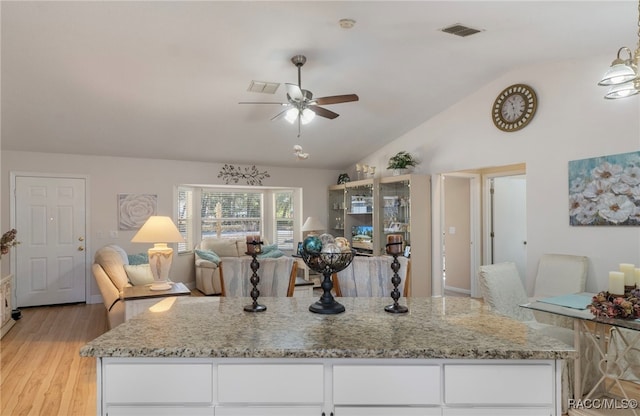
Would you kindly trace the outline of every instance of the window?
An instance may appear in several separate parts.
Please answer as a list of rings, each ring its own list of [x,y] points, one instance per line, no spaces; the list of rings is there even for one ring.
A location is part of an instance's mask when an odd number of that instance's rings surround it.
[[[203,189],[201,199],[201,237],[240,237],[251,234],[260,234],[262,229],[262,193],[254,192],[234,192]]]
[[[177,187],[177,219],[178,229],[185,238],[185,243],[178,243],[178,253],[190,252],[203,237],[224,237],[235,238],[253,234],[260,234],[265,242],[277,244],[278,248],[284,251],[293,251],[295,231],[295,221],[301,217],[299,200],[301,191],[292,189],[273,189],[261,187],[232,188],[223,186],[213,187],[195,187],[184,185]]]
[[[278,191],[274,192],[275,220],[275,224],[274,228],[276,232],[276,237],[275,242],[280,250],[293,250],[294,232],[294,205],[293,203],[294,195],[293,191],[287,190],[289,191]]]

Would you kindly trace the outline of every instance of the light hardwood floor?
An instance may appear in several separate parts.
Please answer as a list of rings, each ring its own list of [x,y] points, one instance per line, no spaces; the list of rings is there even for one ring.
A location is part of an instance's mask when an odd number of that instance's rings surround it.
[[[95,358],[79,357],[79,350],[84,344],[107,331],[107,320],[105,306],[101,303],[90,305],[83,304],[26,308],[21,311],[23,316],[0,341],[0,416],[37,415],[91,416],[96,414],[96,375]]]

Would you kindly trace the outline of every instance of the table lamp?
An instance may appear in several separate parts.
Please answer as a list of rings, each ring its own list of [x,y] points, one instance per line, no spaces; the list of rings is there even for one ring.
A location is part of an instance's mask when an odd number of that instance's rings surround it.
[[[307,231],[308,235],[314,235],[318,232],[323,231],[325,228],[323,224],[315,217],[310,216],[306,220],[302,227],[302,228],[303,233]]]
[[[148,249],[149,262],[154,281],[149,288],[152,290],[167,290],[171,288],[168,277],[172,262],[173,249],[167,246],[167,243],[184,242],[184,239],[171,219],[166,216],[150,216],[144,224],[131,240],[134,243],[154,243],[153,247]]]

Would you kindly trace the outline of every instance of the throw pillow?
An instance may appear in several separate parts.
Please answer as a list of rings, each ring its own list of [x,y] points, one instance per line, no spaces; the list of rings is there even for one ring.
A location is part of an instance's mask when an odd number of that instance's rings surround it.
[[[149,253],[140,253],[136,254],[129,254],[128,256],[128,260],[130,265],[138,265],[145,264],[149,263],[148,254]]]
[[[220,263],[220,258],[215,252],[208,250],[199,250],[195,250],[196,255],[202,259],[218,264]]]
[[[275,249],[271,249],[267,252],[263,251],[262,253],[257,256],[257,258],[277,258],[285,255],[284,254],[281,250],[280,250],[276,248]]]
[[[154,281],[150,266],[148,263],[147,264],[133,265],[125,265],[123,266],[131,284],[135,286],[150,284]]]
[[[277,250],[277,244],[273,244],[269,245],[263,245],[262,248],[262,253],[268,253],[274,250]]]

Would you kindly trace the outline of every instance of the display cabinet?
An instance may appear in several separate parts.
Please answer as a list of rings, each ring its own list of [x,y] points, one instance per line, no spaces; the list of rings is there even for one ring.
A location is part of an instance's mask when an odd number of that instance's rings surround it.
[[[431,296],[431,226],[430,185],[429,175],[402,175],[355,181],[340,185],[330,186],[328,192],[328,232],[334,235],[347,237],[353,246],[362,255],[384,255],[388,234],[401,234],[406,248],[404,253],[411,258],[411,279],[410,292],[413,296]]]

